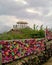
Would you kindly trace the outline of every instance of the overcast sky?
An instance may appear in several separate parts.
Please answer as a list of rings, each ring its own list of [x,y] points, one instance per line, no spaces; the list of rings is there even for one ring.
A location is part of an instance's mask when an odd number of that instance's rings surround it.
[[[52,26],[52,0],[0,0],[0,32],[2,32],[10,29],[11,27],[12,29],[12,25],[15,24],[16,24],[17,21],[22,20],[26,20],[29,24],[30,27],[33,27],[33,24],[41,25],[42,24],[45,26],[47,26],[51,28]]]

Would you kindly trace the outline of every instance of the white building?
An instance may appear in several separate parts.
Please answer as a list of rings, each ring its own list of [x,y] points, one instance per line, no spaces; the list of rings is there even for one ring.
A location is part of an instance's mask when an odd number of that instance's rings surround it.
[[[13,25],[13,29],[15,30],[16,29],[22,29],[28,27],[27,25],[28,23],[23,21],[19,21],[19,23],[18,21],[16,25]]]

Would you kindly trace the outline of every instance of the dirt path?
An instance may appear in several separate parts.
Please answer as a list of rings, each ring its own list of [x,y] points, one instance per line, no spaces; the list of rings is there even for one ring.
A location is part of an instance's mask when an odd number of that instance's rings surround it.
[[[52,65],[52,58],[51,58],[43,65]]]

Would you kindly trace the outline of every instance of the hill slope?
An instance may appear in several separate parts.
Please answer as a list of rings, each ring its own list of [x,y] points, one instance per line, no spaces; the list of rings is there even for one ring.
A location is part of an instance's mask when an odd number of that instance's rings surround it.
[[[19,39],[26,39],[24,38],[28,39],[27,38],[37,37],[41,38],[45,36],[44,31],[45,30],[34,30],[30,28],[25,28],[23,29],[17,30],[13,30],[13,29],[0,35],[0,40],[6,40]]]

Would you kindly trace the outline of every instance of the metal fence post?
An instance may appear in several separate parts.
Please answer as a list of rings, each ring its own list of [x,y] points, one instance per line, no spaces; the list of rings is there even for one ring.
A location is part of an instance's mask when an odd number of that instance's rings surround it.
[[[0,65],[2,65],[2,53],[0,51]]]

